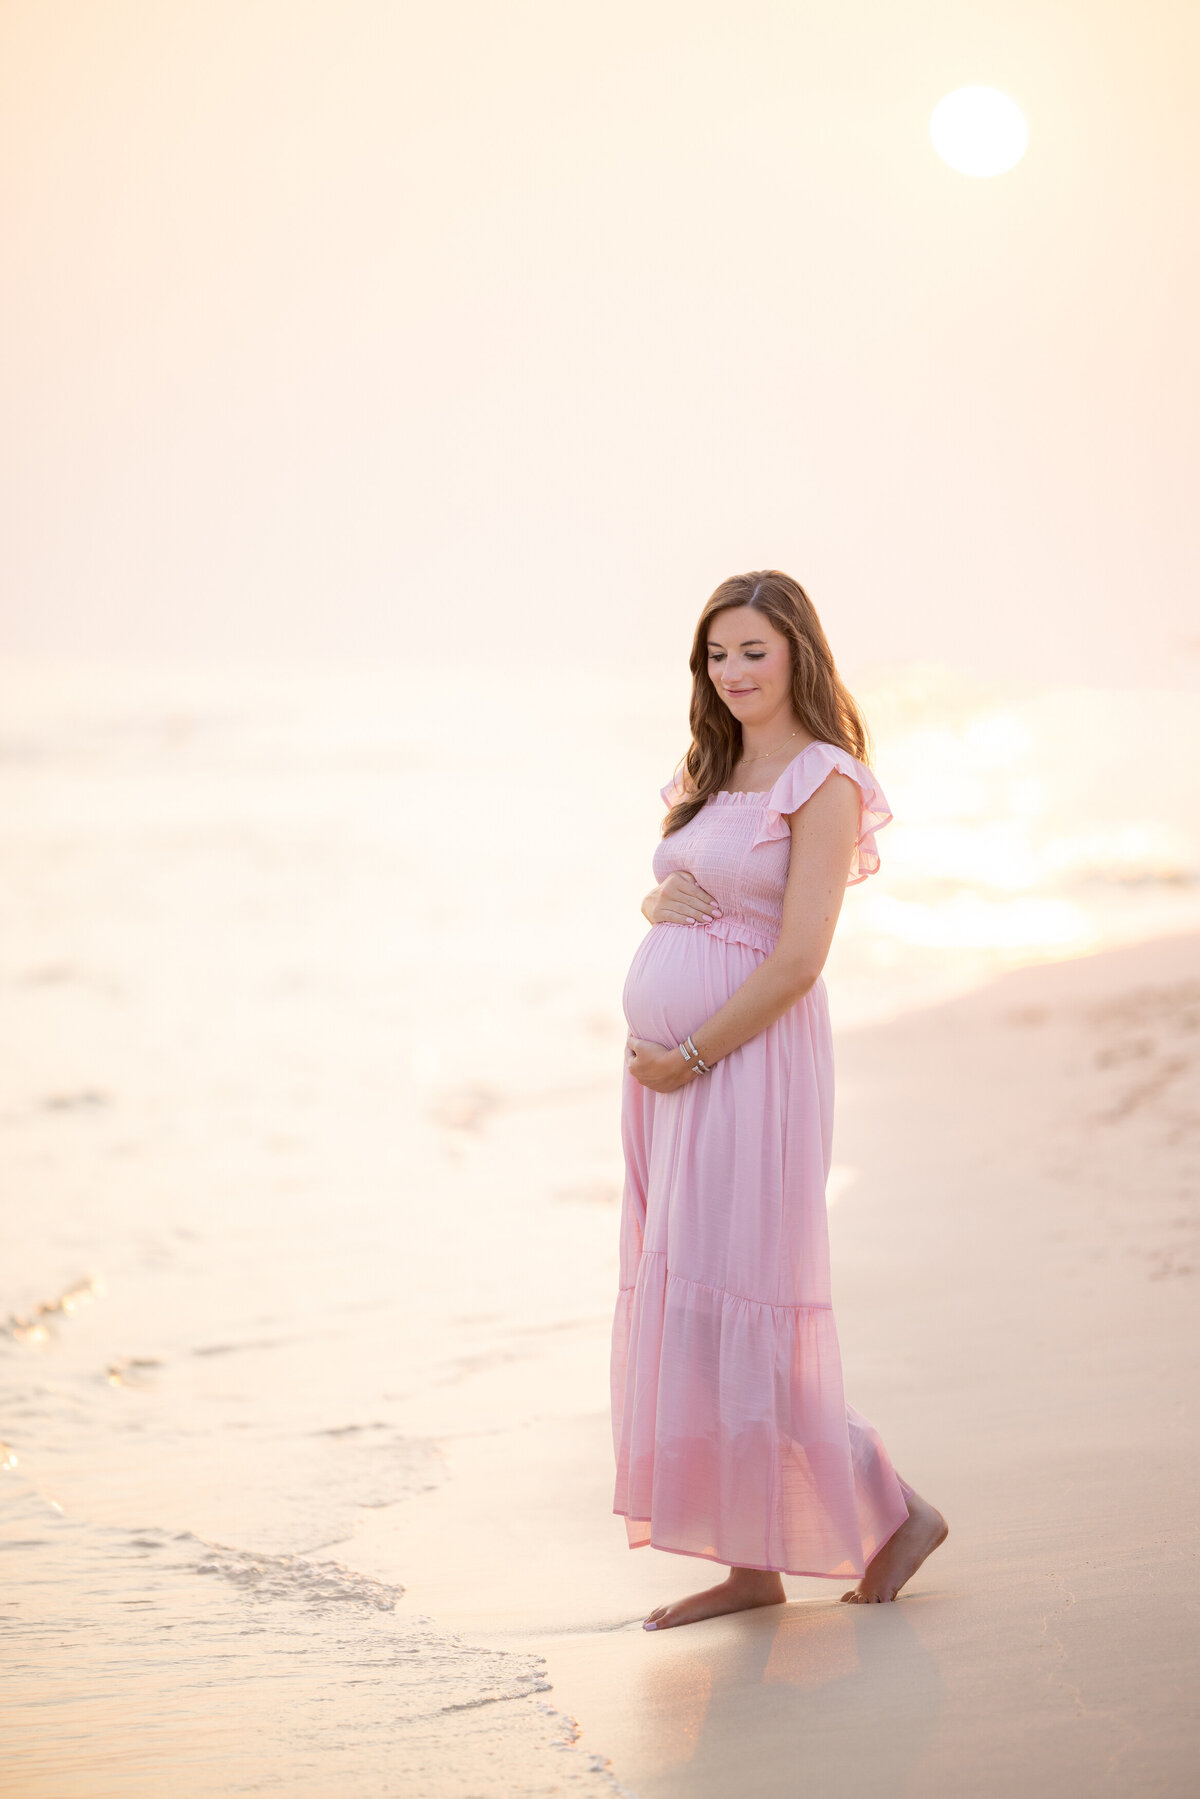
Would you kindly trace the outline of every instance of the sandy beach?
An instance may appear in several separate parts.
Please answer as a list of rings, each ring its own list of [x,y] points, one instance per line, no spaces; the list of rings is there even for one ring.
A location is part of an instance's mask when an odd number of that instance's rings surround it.
[[[452,822],[492,725],[480,693],[479,745],[430,761],[426,725],[381,690],[225,682],[202,692],[56,683],[10,706],[5,756],[5,1173],[3,1513],[6,1794],[32,1799],[251,1793],[469,1799],[565,1793],[776,1796],[800,1787],[841,1794],[1171,1796],[1189,1793],[1195,1741],[1188,1710],[1198,1613],[1188,1583],[1194,1507],[1200,949],[1186,841],[1168,865],[1150,819],[1132,882],[1031,866],[1027,889],[986,888],[980,861],[955,889],[902,824],[875,914],[852,893],[832,985],[840,1083],[831,1206],[836,1307],[850,1399],[880,1427],[902,1473],[947,1512],[952,1536],[894,1608],[841,1608],[836,1583],[790,1581],[788,1607],[650,1636],[644,1611],[711,1578],[708,1565],[627,1546],[612,1507],[606,1359],[615,1267],[620,971],[642,928],[635,912],[657,808],[653,776],[675,753],[667,704],[635,743],[600,691],[588,716],[607,781],[587,785],[567,760],[549,796],[563,827],[553,844],[537,833],[546,798],[515,751],[500,770],[510,807],[463,846]],[[1074,908],[1090,954],[1002,940]],[[997,814],[945,813],[935,854],[984,842]],[[962,722],[963,753],[995,754],[996,696]],[[920,719],[883,742],[912,816],[921,794],[902,777]],[[961,940],[965,892],[1003,924],[994,945]],[[1152,911],[1176,931],[1108,948],[1118,924],[1136,936]],[[1134,829],[1110,799],[1111,849]]]

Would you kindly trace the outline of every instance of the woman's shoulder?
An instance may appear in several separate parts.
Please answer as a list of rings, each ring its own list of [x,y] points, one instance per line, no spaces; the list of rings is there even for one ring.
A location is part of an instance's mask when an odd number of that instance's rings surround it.
[[[864,794],[879,790],[877,780],[872,770],[841,746],[824,740],[814,739],[802,749],[782,771],[768,794],[768,804],[781,810],[795,810],[822,785],[831,773],[839,772],[853,780]]]
[[[685,771],[681,765],[673,774],[670,781],[660,789],[661,798],[668,809],[676,805],[689,796],[691,789]]]
[[[873,770],[841,746],[815,738],[784,769],[767,796],[763,825],[757,842],[767,842],[790,836],[789,818],[836,772],[854,781],[859,793],[859,831],[849,884],[857,883],[880,866],[875,843],[875,832],[891,821],[893,815]]]

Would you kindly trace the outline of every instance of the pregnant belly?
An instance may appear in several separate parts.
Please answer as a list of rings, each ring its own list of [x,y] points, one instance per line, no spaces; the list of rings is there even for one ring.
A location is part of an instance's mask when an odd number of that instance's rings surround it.
[[[697,1030],[737,989],[765,958],[765,951],[711,935],[704,928],[660,923],[651,929],[636,952],[624,985],[623,1006],[629,1029],[636,1037],[670,1046]]]

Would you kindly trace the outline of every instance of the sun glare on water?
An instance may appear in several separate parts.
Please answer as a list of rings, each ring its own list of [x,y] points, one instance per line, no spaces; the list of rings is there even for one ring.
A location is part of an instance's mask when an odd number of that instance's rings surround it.
[[[1200,752],[1200,728],[1190,696],[1158,692],[1045,689],[974,681],[953,671],[911,667],[880,673],[857,693],[873,726],[878,773],[896,819],[881,838],[882,872],[846,904],[829,962],[842,1026],[967,990],[1024,963],[1069,957],[1200,927],[1200,841],[1185,784]],[[1123,743],[1137,729],[1159,734],[1171,775],[1151,789]]]
[[[1009,96],[995,89],[968,85],[944,96],[933,109],[929,127],[934,147],[943,160],[956,171],[972,177],[990,177],[1010,171],[1022,158],[1028,145],[1029,129],[1021,110]]]

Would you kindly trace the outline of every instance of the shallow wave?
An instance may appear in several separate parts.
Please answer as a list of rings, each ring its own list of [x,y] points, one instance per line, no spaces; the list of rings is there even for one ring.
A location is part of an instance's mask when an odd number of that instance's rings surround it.
[[[363,1576],[333,1560],[255,1554],[181,1533],[96,1526],[64,1515],[13,1471],[0,1489],[0,1557],[19,1559],[21,1578],[6,1609],[6,1788],[29,1799],[113,1799],[170,1792],[173,1799],[212,1799],[241,1793],[395,1795],[464,1799],[481,1791],[517,1791],[536,1799],[563,1792],[609,1796],[622,1792],[604,1763],[576,1748],[574,1723],[537,1697],[550,1689],[542,1657],[474,1645],[403,1609],[403,1589]]]

